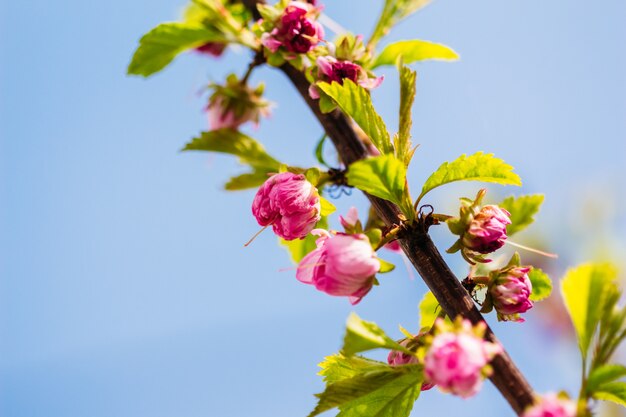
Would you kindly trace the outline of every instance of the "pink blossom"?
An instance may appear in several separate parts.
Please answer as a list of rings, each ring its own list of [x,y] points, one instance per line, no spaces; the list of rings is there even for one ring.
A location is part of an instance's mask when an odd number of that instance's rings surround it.
[[[263,85],[259,85],[257,88],[253,89],[242,83],[234,75],[228,77],[226,85],[221,85],[213,84],[208,87],[214,90],[209,99],[207,110],[210,128],[214,130],[225,128],[236,129],[245,123],[252,122],[257,125],[262,117],[267,117],[270,113],[270,103],[262,98],[263,90]]]
[[[426,380],[437,385],[441,391],[451,393],[466,398],[473,396],[480,390],[483,381],[489,370],[488,364],[495,355],[501,352],[501,347],[496,344],[483,340],[468,320],[463,320],[457,331],[450,331],[444,327],[443,320],[439,319],[436,325],[439,331],[433,339],[424,359]],[[484,333],[484,323],[481,329]]]
[[[356,208],[357,207],[351,207],[345,217],[340,215],[339,218],[341,225],[346,229],[350,229],[355,227],[359,221],[358,212]]]
[[[273,52],[277,52],[282,45],[288,52],[297,53],[308,53],[324,36],[324,32],[323,28],[314,18],[318,11],[313,5],[305,2],[297,1],[291,1],[286,7],[275,28],[269,33],[263,33],[261,40],[263,45]]]
[[[498,313],[501,320],[507,320],[523,322],[524,320],[518,315],[527,311],[534,306],[529,298],[532,292],[532,285],[528,275],[530,267],[512,267],[504,270],[497,276],[489,289],[490,294],[494,307]]]
[[[368,73],[359,65],[350,61],[338,60],[331,56],[319,56],[316,61],[318,69],[318,80],[331,83],[334,82],[341,84],[347,79],[368,89],[372,89],[378,87],[382,82],[384,77],[370,77]],[[309,89],[309,95],[315,99],[319,99],[319,89],[313,84]]]
[[[209,42],[194,49],[198,52],[216,57],[220,57],[223,53],[226,47],[226,43]]]
[[[486,205],[473,217],[462,237],[462,244],[468,249],[483,254],[487,254],[493,252],[503,246],[507,237],[506,230],[506,226],[511,223],[509,212],[494,205]]]
[[[374,275],[380,270],[380,263],[375,254],[366,235],[362,234],[345,234],[341,233],[331,234],[324,230],[317,229],[312,232],[320,236],[316,243],[317,248],[304,257],[298,266],[296,277],[301,282],[315,286],[319,290],[333,296],[348,296],[351,303],[356,304],[370,291],[374,283]]]
[[[279,236],[286,240],[292,240],[305,237],[314,227],[321,217],[320,213],[321,207],[318,191],[302,174],[298,175],[289,172],[285,172],[271,176],[259,189],[253,201],[252,210],[253,214],[261,226],[267,226],[272,225],[273,231]]]
[[[393,366],[397,366],[413,364],[419,364],[420,362],[418,357],[404,352],[392,350],[388,355],[387,361],[389,365]],[[424,334],[420,334],[412,339],[407,338],[402,340],[399,344],[404,347],[410,349],[412,344],[417,347],[420,343],[419,338]],[[424,382],[421,387],[421,391],[429,390],[435,386],[435,384],[428,382]]]
[[[542,397],[537,403],[526,410],[522,416],[523,417],[576,417],[577,409],[575,402],[566,398],[562,398],[553,393],[551,393]]]
[[[384,245],[384,248],[393,252],[398,253],[402,253],[402,249],[400,245],[399,240],[394,240]]]

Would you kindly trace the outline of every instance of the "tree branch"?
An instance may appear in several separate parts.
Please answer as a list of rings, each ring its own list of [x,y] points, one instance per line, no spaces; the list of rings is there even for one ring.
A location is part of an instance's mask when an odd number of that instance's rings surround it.
[[[447,315],[451,317],[461,316],[468,319],[473,323],[484,322],[484,318],[476,307],[472,298],[449,268],[427,233],[427,227],[416,227],[399,239],[402,249],[432,292]],[[349,119],[339,109],[324,115],[320,110],[317,101],[311,99],[308,93],[309,83],[301,72],[287,63],[280,67],[296,88],[324,129],[336,148],[343,162],[348,165],[370,155],[354,130]],[[519,416],[525,408],[533,403],[533,390],[506,351],[494,359],[491,364],[494,372],[490,379]],[[366,195],[378,214],[388,227],[401,224],[400,209],[391,202],[372,196]],[[490,341],[497,342],[496,336],[488,326],[486,336]],[[254,6],[256,0],[243,0],[248,7]],[[256,12],[255,6],[252,12]]]

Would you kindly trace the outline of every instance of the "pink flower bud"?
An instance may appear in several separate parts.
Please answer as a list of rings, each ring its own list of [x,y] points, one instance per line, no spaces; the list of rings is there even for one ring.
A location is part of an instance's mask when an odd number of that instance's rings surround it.
[[[207,108],[209,123],[212,130],[227,128],[236,129],[243,124],[247,122],[259,123],[261,116],[268,116],[270,111],[270,103],[262,98],[263,90],[262,84],[253,90],[235,76],[230,74],[225,85],[221,85],[213,84],[209,86],[215,92],[210,96]]]
[[[341,84],[347,79],[368,89],[372,89],[378,87],[382,82],[384,77],[372,77],[359,65],[349,61],[338,60],[331,56],[319,56],[316,61],[318,69],[318,80],[331,83],[334,82]],[[319,89],[313,84],[309,90],[309,95],[315,99],[319,99]]]
[[[287,51],[293,53],[308,53],[324,36],[324,31],[322,26],[314,19],[319,11],[311,4],[299,1],[292,1],[287,5],[275,28],[269,33],[262,34],[262,42],[270,51],[275,52],[282,46]]]
[[[398,240],[394,240],[384,245],[384,248],[393,252],[398,253],[402,253],[402,249]]]
[[[576,417],[577,409],[575,402],[566,398],[562,398],[552,393],[544,396],[537,403],[526,410],[522,416],[523,417]]]
[[[321,236],[317,241],[317,248],[304,257],[298,266],[296,277],[301,282],[313,285],[319,290],[333,296],[348,296],[351,303],[356,304],[370,291],[374,283],[374,275],[380,270],[380,263],[375,254],[366,235],[362,234],[347,234],[339,233],[332,235],[325,231],[317,229],[312,232]]]
[[[462,244],[468,249],[483,254],[487,254],[493,252],[503,246],[507,237],[506,232],[506,225],[511,224],[510,216],[509,212],[494,205],[486,205],[473,217],[462,237]]]
[[[397,366],[413,364],[419,364],[420,362],[417,356],[398,351],[390,351],[387,360],[389,365],[393,366]],[[416,347],[420,345],[420,338],[424,334],[420,334],[412,339],[404,338],[399,344],[402,346],[410,349],[412,344]],[[428,382],[424,382],[421,387],[421,391],[429,390],[435,386],[435,384]]]
[[[196,48],[195,50],[200,53],[209,55],[215,57],[220,57],[223,53],[226,47],[226,43],[209,42]]]
[[[348,211],[345,217],[340,215],[339,218],[341,224],[344,228],[349,229],[354,228],[357,224],[359,221],[358,212],[356,208],[357,207],[351,207]]]
[[[318,191],[302,174],[298,175],[289,172],[285,172],[271,176],[259,189],[253,201],[252,210],[253,214],[261,226],[267,226],[272,225],[273,231],[279,236],[286,240],[292,240],[305,237],[314,227],[321,218],[320,212],[321,208]]]
[[[455,331],[451,331],[443,325],[443,320],[439,319],[436,324],[438,332],[433,339],[424,359],[426,380],[437,385],[441,391],[451,393],[466,398],[473,396],[480,390],[483,381],[490,371],[488,364],[495,355],[501,352],[501,346],[484,340],[479,334],[484,333],[484,324],[474,329],[468,320],[463,320]]]
[[[494,280],[489,289],[490,294],[494,307],[498,313],[500,320],[509,321],[507,320],[523,322],[524,320],[518,315],[527,311],[534,306],[529,298],[532,292],[532,285],[528,275],[530,267],[518,267],[505,268]]]

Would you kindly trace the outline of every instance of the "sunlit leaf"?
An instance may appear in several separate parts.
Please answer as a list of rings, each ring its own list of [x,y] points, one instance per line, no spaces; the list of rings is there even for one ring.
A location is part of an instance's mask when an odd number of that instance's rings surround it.
[[[269,178],[268,171],[264,170],[255,171],[248,173],[241,174],[230,178],[223,188],[229,191],[235,191],[242,190],[259,187],[261,185]]]
[[[376,58],[371,68],[374,68],[385,65],[394,65],[400,56],[405,64],[428,60],[440,60],[449,61],[458,60],[459,56],[456,52],[447,46],[440,44],[422,40],[406,40],[393,43],[385,47],[381,53]]]
[[[615,382],[605,384],[598,388],[598,390],[593,393],[593,398],[600,400],[610,401],[623,406],[626,407],[626,382]]]
[[[330,84],[323,82],[316,84],[319,88],[336,102],[344,113],[352,118],[361,128],[380,152],[386,154],[393,151],[389,134],[386,126],[383,120],[374,108],[368,91],[359,85],[348,79],[344,79],[343,85],[336,82]]]
[[[347,356],[351,356],[357,353],[378,348],[383,348],[412,353],[391,338],[379,327],[375,323],[362,320],[353,312],[349,317],[347,322],[342,353]]]
[[[525,195],[517,197],[512,196],[508,197],[498,204],[498,206],[510,212],[511,216],[511,224],[506,227],[508,237],[524,229],[534,222],[534,217],[539,211],[545,197],[541,194],[535,194],[533,195]]]
[[[399,160],[404,162],[408,167],[412,155],[411,150],[412,145],[411,140],[412,114],[412,106],[415,98],[416,90],[416,72],[401,64],[399,68],[400,76],[400,98],[399,121],[399,131],[395,141],[395,150],[396,156]]]
[[[530,296],[530,301],[539,301],[544,299],[551,295],[552,287],[552,283],[548,275],[540,269],[533,267],[528,275],[532,285],[532,292]]]
[[[605,309],[607,301],[616,290],[615,280],[617,275],[616,269],[611,264],[585,264],[567,272],[561,283],[561,289],[567,309],[577,334],[579,345],[583,358],[587,357],[588,349],[595,333],[597,326],[604,315],[612,312]]]
[[[601,387],[608,383],[612,383],[617,380],[626,377],[626,366],[619,364],[606,364],[608,365],[603,365],[593,370],[590,374],[587,383],[587,392],[592,393],[603,388]]]
[[[411,211],[412,207],[406,191],[406,168],[404,164],[392,155],[383,155],[358,161],[350,165],[346,176],[348,184],[368,193],[399,205],[405,211]],[[408,217],[410,213],[405,213]]]
[[[322,369],[319,373],[323,378],[325,383],[332,383],[344,379],[351,378],[359,374],[375,371],[379,371],[386,370],[390,366],[386,363],[376,361],[359,356],[345,356],[339,353],[326,357],[318,366]]]
[[[383,37],[387,35],[391,28],[392,28],[403,19],[430,3],[431,0],[385,0],[385,3],[374,30],[368,42],[369,46],[374,46]]]
[[[431,291],[427,291],[424,296],[420,302],[419,306],[420,320],[420,328],[430,328],[434,323],[438,316],[441,312],[441,308],[437,300],[434,295]]]
[[[172,22],[160,24],[147,33],[140,39],[138,47],[128,67],[128,74],[136,75],[149,76],[159,71],[169,64],[180,52],[200,46],[209,42],[226,42],[223,35],[196,22]]]
[[[238,131],[226,128],[207,132],[202,132],[200,136],[194,139],[184,147],[183,151],[210,151],[231,154],[239,157],[241,162],[256,168],[270,170],[278,173],[281,163],[269,155],[261,144],[252,138]]]
[[[457,181],[475,181],[495,183],[506,185],[521,185],[521,180],[519,176],[512,171],[513,167],[507,164],[502,160],[493,156],[493,154],[485,154],[481,151],[469,156],[463,155],[451,162],[445,162],[428,178],[423,187],[418,201],[431,190],[440,186]]]

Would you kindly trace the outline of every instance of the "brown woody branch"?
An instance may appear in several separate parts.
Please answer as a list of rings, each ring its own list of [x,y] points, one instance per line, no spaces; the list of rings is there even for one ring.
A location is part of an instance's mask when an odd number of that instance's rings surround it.
[[[416,227],[412,228],[399,239],[402,249],[438,301],[445,313],[451,317],[461,316],[468,319],[473,323],[484,322],[484,318],[476,307],[472,298],[449,268],[427,233],[427,226],[419,222]],[[291,65],[285,64],[280,68],[288,77],[323,127],[336,148],[342,161],[347,165],[370,156],[353,128],[349,119],[338,110],[325,114],[320,111],[317,101],[311,99],[308,93],[309,83],[303,74]],[[519,416],[525,408],[533,403],[533,390],[506,351],[492,360],[493,375],[489,378]],[[380,217],[389,227],[402,224],[400,209],[393,203],[373,196],[366,195]],[[487,328],[486,338],[494,342],[498,341],[491,329]],[[255,0],[244,0],[244,3],[256,13]]]

